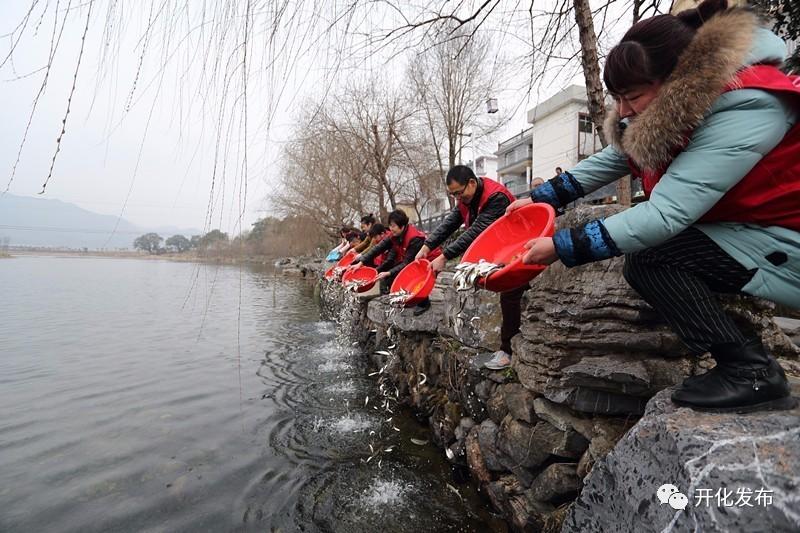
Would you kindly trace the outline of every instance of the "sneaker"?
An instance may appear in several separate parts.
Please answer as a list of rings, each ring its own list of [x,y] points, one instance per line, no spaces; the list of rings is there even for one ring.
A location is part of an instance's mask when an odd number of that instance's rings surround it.
[[[497,350],[493,355],[492,359],[485,363],[484,367],[491,370],[502,370],[511,366],[511,355],[502,350]]]

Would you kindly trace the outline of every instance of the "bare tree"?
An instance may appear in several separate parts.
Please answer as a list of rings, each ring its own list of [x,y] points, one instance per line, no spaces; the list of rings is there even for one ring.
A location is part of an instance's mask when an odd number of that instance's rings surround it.
[[[365,209],[370,197],[363,185],[366,181],[366,170],[363,161],[352,157],[350,148],[325,119],[324,111],[304,121],[284,150],[281,180],[271,198],[278,210],[286,217],[304,217],[314,219],[333,234],[344,224],[353,222]]]
[[[468,132],[474,144],[479,136],[484,136],[495,131],[507,121],[507,115],[500,114],[490,120],[485,113],[481,112],[486,101],[496,91],[500,74],[490,60],[490,41],[485,33],[479,31],[471,32],[465,26],[450,32],[444,42],[428,37],[423,44],[423,50],[412,59],[408,72],[413,92],[421,113],[420,118],[428,131],[439,163],[440,178],[444,179],[446,162],[448,168],[454,166],[461,158],[463,136]]]
[[[365,79],[361,84],[352,84],[332,98],[335,112],[327,116],[328,123],[345,144],[351,157],[364,163],[365,175],[370,178],[364,185],[375,196],[380,217],[385,220],[389,211],[397,208],[398,193],[408,175],[396,172],[399,163],[407,157],[398,140],[405,136],[411,125],[410,119],[414,113],[409,101],[399,90],[391,89],[377,78]]]

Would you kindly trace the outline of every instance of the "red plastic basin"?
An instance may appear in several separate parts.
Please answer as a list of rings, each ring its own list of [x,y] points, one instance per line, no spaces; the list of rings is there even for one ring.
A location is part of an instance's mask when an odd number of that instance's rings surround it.
[[[342,285],[352,281],[360,281],[365,283],[355,288],[356,292],[361,293],[370,290],[375,284],[378,273],[376,269],[368,266],[362,266],[355,269],[346,271],[342,277]]]
[[[336,264],[336,267],[344,268],[352,264],[357,254],[355,251],[351,250],[346,253]]]
[[[552,237],[554,233],[555,211],[549,204],[534,203],[514,211],[498,219],[478,236],[463,255],[461,262],[477,263],[481,259],[491,263],[506,265],[504,267],[479,281],[479,287],[496,292],[503,292],[522,286],[544,270],[547,265],[524,265],[521,260],[527,250],[523,247],[529,240],[539,237]]]
[[[345,268],[351,264],[356,256],[356,252],[351,250],[344,255],[335,265],[327,270],[323,276],[327,279],[331,279],[334,277],[334,273],[337,268]]]
[[[430,268],[430,264],[427,259],[421,258],[410,263],[398,273],[391,286],[390,292],[393,293],[403,290],[411,293],[405,303],[405,307],[412,307],[417,305],[430,295],[435,284],[436,273]]]

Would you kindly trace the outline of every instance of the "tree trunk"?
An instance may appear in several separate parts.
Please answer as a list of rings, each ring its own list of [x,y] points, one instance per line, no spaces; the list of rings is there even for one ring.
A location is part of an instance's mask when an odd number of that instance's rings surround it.
[[[589,113],[603,147],[607,145],[606,137],[603,128],[605,117],[604,93],[601,80],[597,46],[597,40],[591,15],[591,11],[588,0],[573,0],[576,22],[578,27],[581,50],[581,61],[585,79]]]
[[[581,60],[585,79],[589,113],[596,130],[599,139],[603,148],[608,145],[604,129],[604,123],[606,115],[605,110],[604,93],[600,75],[600,70],[597,49],[597,40],[591,15],[591,11],[588,0],[573,0],[576,22],[578,27],[581,50]],[[617,201],[623,205],[631,205],[631,184],[630,177],[626,176],[617,181]]]

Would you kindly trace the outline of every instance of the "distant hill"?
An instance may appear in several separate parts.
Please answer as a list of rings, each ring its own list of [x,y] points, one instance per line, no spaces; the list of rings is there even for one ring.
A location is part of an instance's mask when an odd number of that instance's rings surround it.
[[[100,249],[132,248],[133,239],[142,234],[153,231],[166,238],[178,232],[188,236],[202,233],[198,230],[181,230],[177,228],[141,228],[124,219],[119,219],[115,216],[98,214],[79,207],[73,204],[54,199],[17,196],[7,193],[0,197],[0,244],[8,237],[10,246],[37,246]],[[118,226],[113,236],[109,239],[114,226]]]

